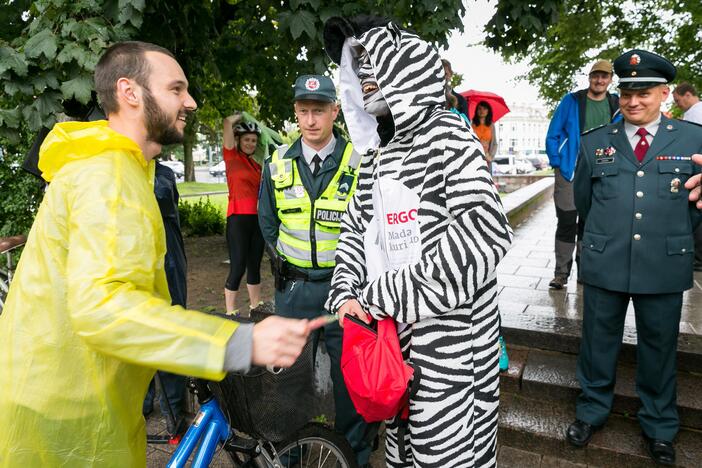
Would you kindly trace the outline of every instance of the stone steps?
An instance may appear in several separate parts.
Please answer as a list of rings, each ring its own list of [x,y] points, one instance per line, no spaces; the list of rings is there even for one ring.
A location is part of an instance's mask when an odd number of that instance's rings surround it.
[[[507,345],[510,358],[510,370],[502,375],[502,390],[506,392],[519,393],[522,397],[569,403],[574,403],[579,392],[579,384],[576,378],[576,355],[528,348],[518,349]],[[678,410],[681,426],[702,430],[702,375],[679,371],[677,380],[678,388],[677,396]],[[613,407],[613,413],[629,416],[635,416],[640,404],[635,385],[635,368],[632,364],[622,363],[618,366]]]
[[[506,446],[498,446],[497,451],[497,468],[504,468],[590,468],[588,465],[570,462],[561,458],[550,456]]]
[[[581,319],[542,314],[529,314],[528,310],[518,314],[502,314],[502,332],[507,344],[567,353],[577,354],[580,346],[581,326]],[[678,341],[678,369],[683,371],[694,372],[702,374],[702,336],[686,333],[680,333]],[[620,362],[631,363],[636,362],[636,332],[635,327],[625,325],[622,348],[620,354]]]
[[[638,424],[635,419],[615,414],[611,415],[606,426],[596,434],[586,448],[576,448],[569,445],[565,438],[565,430],[572,420],[575,412],[575,401],[563,402],[548,398],[529,398],[519,394],[503,392],[500,399],[500,413],[498,443],[502,446],[539,453],[543,456],[560,458],[573,463],[591,466],[625,468],[655,466],[646,453]],[[677,466],[684,467],[699,467],[702,459],[702,432],[691,429],[682,429],[676,438]]]

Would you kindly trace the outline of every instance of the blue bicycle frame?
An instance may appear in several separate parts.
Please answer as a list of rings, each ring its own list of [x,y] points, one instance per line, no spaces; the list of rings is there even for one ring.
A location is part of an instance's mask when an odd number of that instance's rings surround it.
[[[202,437],[202,441],[196,453],[191,466],[195,468],[206,468],[213,457],[218,445],[225,442],[230,437],[230,426],[219,406],[217,400],[210,396],[208,400],[202,404],[199,412],[172,456],[168,464],[168,468],[178,468],[185,467],[188,459]]]

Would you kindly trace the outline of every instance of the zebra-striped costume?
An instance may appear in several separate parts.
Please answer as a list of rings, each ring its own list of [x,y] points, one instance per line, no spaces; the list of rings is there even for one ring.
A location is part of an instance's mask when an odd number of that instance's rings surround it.
[[[495,465],[499,388],[498,361],[498,327],[496,266],[511,245],[512,233],[482,155],[482,146],[458,115],[444,110],[444,74],[438,53],[430,44],[390,23],[368,29],[342,19],[333,19],[324,31],[329,55],[341,65],[341,89],[342,107],[354,146],[359,152],[375,148],[380,140],[374,127],[378,124],[362,108],[360,84],[354,70],[353,38],[344,40],[342,50],[333,50],[333,35],[353,36],[370,55],[378,85],[390,107],[395,128],[393,138],[376,152],[370,150],[363,161],[356,193],[344,217],[336,258],[337,264],[327,305],[332,312],[354,297],[377,319],[392,315],[401,325],[400,340],[406,358],[422,368],[420,390],[410,405],[410,421],[406,439],[407,461],[399,458],[396,427],[388,425],[386,454],[387,466],[482,467]]]

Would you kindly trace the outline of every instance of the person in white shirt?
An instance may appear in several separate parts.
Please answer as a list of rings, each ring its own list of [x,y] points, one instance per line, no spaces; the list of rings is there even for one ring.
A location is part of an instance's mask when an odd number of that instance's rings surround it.
[[[676,87],[673,92],[673,98],[676,106],[684,112],[683,119],[694,123],[702,125],[702,103],[694,86],[687,82],[683,82]],[[698,227],[694,232],[695,244],[695,254],[694,271],[702,271],[702,227]]]
[[[690,84],[686,82],[683,82],[676,87],[673,92],[673,98],[676,106],[684,112],[682,119],[699,124],[702,124],[702,104],[695,88]]]

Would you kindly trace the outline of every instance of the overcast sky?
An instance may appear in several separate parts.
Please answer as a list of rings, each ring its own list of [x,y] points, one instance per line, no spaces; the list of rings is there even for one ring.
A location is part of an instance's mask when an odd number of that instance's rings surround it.
[[[459,92],[471,89],[494,92],[504,97],[509,104],[539,102],[537,89],[526,81],[518,79],[527,73],[529,66],[528,62],[505,63],[498,53],[493,52],[485,46],[477,45],[485,38],[484,26],[494,14],[497,2],[485,0],[463,0],[468,9],[464,21],[464,31],[461,35],[456,31],[449,37],[449,49],[441,51],[442,57],[449,60],[455,73],[463,74],[463,84],[457,88]]]
[[[524,79],[519,79],[528,72],[530,65],[528,61],[509,63],[504,62],[499,54],[479,44],[485,38],[484,27],[494,14],[498,0],[462,0],[468,9],[464,21],[464,33],[454,32],[449,39],[449,50],[440,50],[442,57],[449,60],[455,73],[463,74],[463,84],[456,90],[463,91],[470,89],[494,92],[504,97],[508,105],[519,103],[543,103],[538,96],[538,90]],[[580,72],[576,79],[576,85],[571,91],[588,87],[587,70],[588,64]],[[661,106],[667,110],[672,104],[672,92],[667,101]],[[615,86],[611,91],[617,93]]]

